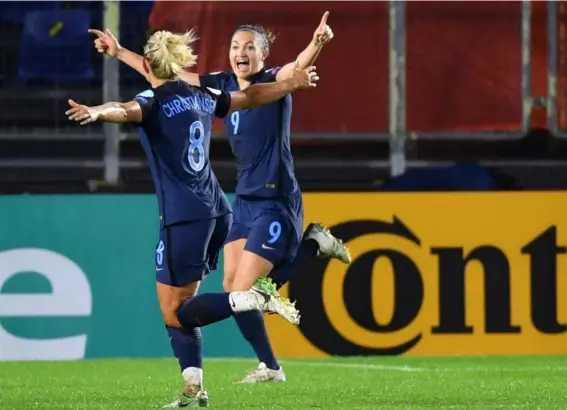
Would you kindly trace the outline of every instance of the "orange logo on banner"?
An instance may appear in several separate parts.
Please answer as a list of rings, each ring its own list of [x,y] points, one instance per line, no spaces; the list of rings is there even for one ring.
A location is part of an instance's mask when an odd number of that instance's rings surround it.
[[[323,221],[349,245],[354,259],[351,265],[317,258],[301,267],[286,289],[302,311],[302,322],[297,329],[274,318],[269,319],[269,330],[278,353],[287,357],[339,355],[457,355],[567,353],[567,247],[567,223],[567,193],[493,193],[397,194],[369,193],[365,194],[308,194],[304,196],[306,212],[305,221]]]

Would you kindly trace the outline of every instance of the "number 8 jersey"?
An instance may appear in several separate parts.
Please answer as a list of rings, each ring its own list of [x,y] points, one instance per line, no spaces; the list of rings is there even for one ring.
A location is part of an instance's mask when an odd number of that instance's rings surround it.
[[[142,107],[143,119],[140,125],[140,140],[147,157],[158,200],[161,227],[181,222],[214,218],[231,213],[230,204],[211,168],[209,154],[213,116],[224,118],[229,112],[231,100],[230,93],[208,88],[194,87],[182,81],[169,81],[159,87],[142,92],[134,98]]]

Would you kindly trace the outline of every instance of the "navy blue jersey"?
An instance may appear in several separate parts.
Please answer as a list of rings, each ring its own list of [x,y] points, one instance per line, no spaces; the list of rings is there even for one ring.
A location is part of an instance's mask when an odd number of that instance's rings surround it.
[[[142,92],[135,97],[143,112],[143,120],[140,126],[141,142],[147,157],[158,198],[161,226],[166,226],[180,222],[214,218],[231,212],[228,200],[211,168],[209,154],[212,121],[214,116],[222,118],[228,114],[231,102],[230,93],[199,87],[194,87],[182,81],[170,81],[159,87]]]
[[[273,198],[286,197],[299,190],[298,184],[294,174],[294,167],[290,144],[290,125],[292,110],[292,99],[290,94],[281,100],[254,108],[236,111],[224,119],[231,146],[236,159],[238,181],[236,189],[237,195]],[[238,91],[239,87],[236,75],[230,72],[222,72],[200,76],[201,86],[216,88],[223,91]],[[252,77],[252,83],[266,83],[275,82],[278,69],[261,71]]]

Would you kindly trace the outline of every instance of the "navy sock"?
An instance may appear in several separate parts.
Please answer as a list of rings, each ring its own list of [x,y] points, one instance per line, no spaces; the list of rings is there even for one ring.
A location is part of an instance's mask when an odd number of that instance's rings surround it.
[[[319,248],[318,243],[313,239],[304,239],[301,243],[295,258],[292,263],[276,268],[269,276],[276,284],[277,288],[279,289],[289,281],[297,269],[299,265],[311,259],[317,255]]]
[[[276,370],[280,368],[272,349],[266,329],[263,314],[258,311],[249,311],[247,312],[240,313],[234,316],[240,330],[245,339],[251,344],[260,362],[264,362],[269,369]]]
[[[179,362],[181,371],[189,367],[202,368],[202,340],[200,328],[196,327],[188,329],[178,329],[166,326],[167,331],[169,335],[171,345],[174,353]]]
[[[205,326],[225,319],[233,315],[229,299],[229,293],[207,293],[190,298],[184,301],[177,313],[177,317],[182,326],[187,329]]]

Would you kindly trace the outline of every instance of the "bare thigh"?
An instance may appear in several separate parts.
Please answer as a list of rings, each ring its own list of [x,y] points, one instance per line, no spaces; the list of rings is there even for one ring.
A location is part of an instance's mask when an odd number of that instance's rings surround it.
[[[224,275],[223,286],[224,290],[228,292],[233,290],[233,284],[242,255],[247,242],[247,238],[243,238],[227,243],[224,247]]]
[[[236,274],[232,283],[232,291],[245,291],[251,289],[257,279],[265,277],[270,273],[274,266],[273,263],[262,257],[256,254],[246,250],[243,250],[236,272]]]
[[[187,299],[196,295],[200,285],[200,281],[196,281],[188,284],[182,287],[176,287],[156,282],[157,286],[157,295],[160,309],[164,320],[167,326],[175,328],[182,328],[182,327],[177,318],[177,312],[182,303]]]

